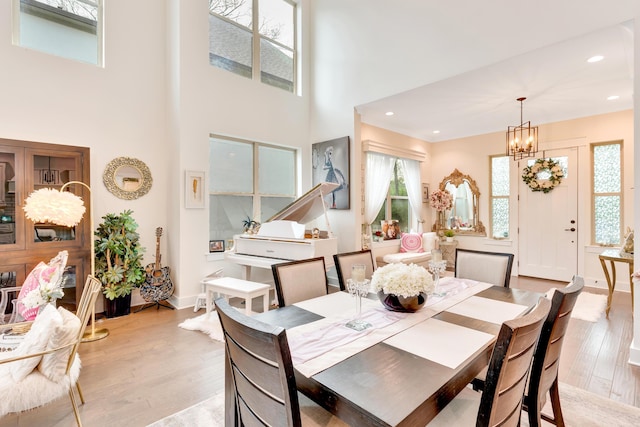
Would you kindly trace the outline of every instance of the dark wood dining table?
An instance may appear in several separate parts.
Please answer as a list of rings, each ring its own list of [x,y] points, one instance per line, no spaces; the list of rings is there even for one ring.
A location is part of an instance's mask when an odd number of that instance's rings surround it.
[[[488,363],[495,339],[493,340],[454,369],[439,364],[382,342],[376,344],[308,378],[296,370],[296,379],[298,390],[339,418],[352,426],[424,426],[438,414]],[[321,319],[323,317],[293,305],[258,314],[255,318],[267,323],[288,329]],[[528,306],[534,306],[541,294],[528,291],[494,286],[480,292],[476,296]],[[444,311],[433,318],[498,336],[500,325]],[[227,394],[227,408],[233,414],[233,395]],[[227,426],[230,420],[227,411]]]

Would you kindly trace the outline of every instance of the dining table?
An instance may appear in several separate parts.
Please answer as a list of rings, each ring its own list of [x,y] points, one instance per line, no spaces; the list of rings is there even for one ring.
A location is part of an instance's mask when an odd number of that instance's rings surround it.
[[[471,280],[447,277],[440,279],[439,294],[430,295],[424,307],[412,314],[386,310],[373,292],[361,301],[359,317],[371,324],[370,328],[358,332],[344,326],[357,315],[355,296],[340,291],[255,315],[254,319],[286,329],[298,391],[348,424],[354,426],[425,426],[431,420],[486,367],[502,322],[522,315],[530,310],[542,295],[531,291],[501,287]],[[231,425],[235,411],[232,383],[228,363],[225,378],[227,391],[226,400],[227,425]]]

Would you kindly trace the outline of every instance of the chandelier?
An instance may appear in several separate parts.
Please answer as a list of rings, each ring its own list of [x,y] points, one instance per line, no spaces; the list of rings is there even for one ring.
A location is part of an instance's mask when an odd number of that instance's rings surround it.
[[[514,160],[530,157],[535,157],[538,150],[538,126],[531,127],[531,121],[523,122],[523,101],[527,98],[521,97],[516,100],[520,102],[521,112],[520,126],[509,126],[506,135],[506,156],[513,156]]]

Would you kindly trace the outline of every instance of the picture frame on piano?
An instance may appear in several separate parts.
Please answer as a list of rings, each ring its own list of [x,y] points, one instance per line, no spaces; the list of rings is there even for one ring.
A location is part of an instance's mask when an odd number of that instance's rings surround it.
[[[205,174],[203,171],[197,171],[185,170],[185,208],[189,209],[194,208],[199,209],[203,209],[205,206],[204,180]]]
[[[220,252],[224,252],[225,250],[225,241],[223,240],[210,240],[209,243],[209,252],[211,253]]]
[[[350,177],[350,144],[349,136],[339,138],[312,144],[312,181],[314,186],[323,182],[332,182],[340,185],[326,196],[325,200],[329,209],[350,209],[350,193],[349,189]]]

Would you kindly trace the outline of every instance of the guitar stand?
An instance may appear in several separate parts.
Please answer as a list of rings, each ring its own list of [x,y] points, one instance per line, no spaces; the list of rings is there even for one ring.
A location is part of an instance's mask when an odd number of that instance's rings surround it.
[[[135,311],[135,313],[137,313],[151,307],[157,307],[157,310],[159,310],[160,306],[174,310],[176,308],[174,307],[169,305],[163,304],[158,301],[154,302],[156,303],[147,304],[145,305],[141,308]]]

